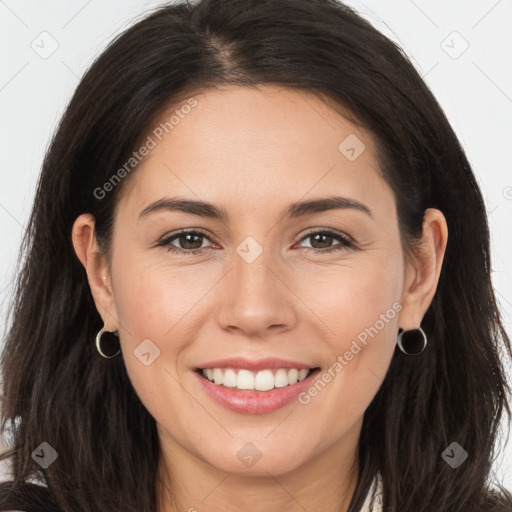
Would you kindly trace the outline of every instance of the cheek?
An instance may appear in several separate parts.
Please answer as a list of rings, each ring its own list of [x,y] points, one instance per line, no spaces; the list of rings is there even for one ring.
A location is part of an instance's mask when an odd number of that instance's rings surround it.
[[[154,263],[149,258],[145,260],[141,257],[121,262],[117,268],[117,275],[122,276],[113,283],[115,294],[116,311],[122,327],[130,344],[139,343],[145,338],[153,338],[160,343],[164,340],[173,340],[173,347],[167,347],[168,341],[163,349],[172,349],[180,338],[177,334],[187,327],[192,316],[191,311],[214,284],[215,280],[211,274],[207,275],[196,269],[166,265],[161,262]]]
[[[149,265],[138,266],[135,262],[125,262],[125,268],[117,267],[117,275],[124,277],[113,283],[116,297],[116,309],[119,321],[123,357],[129,378],[137,394],[146,408],[156,421],[165,424],[170,424],[180,410],[180,401],[187,399],[178,383],[181,354],[191,337],[184,335],[187,324],[187,313],[192,307],[191,302],[198,302],[194,292],[188,292],[186,286],[176,278],[176,272]]]
[[[317,418],[325,416],[335,432],[343,431],[363,414],[380,387],[385,376],[393,355],[396,342],[400,305],[401,267],[399,258],[380,258],[380,260],[356,269],[345,267],[324,272],[322,279],[315,279],[314,293],[303,290],[305,301],[323,322],[317,323],[324,333],[328,348],[329,357],[325,362],[325,370],[303,398],[303,403],[313,411],[311,415]]]
[[[183,393],[175,379],[180,379],[185,368],[182,357],[204,323],[198,319],[200,301],[214,286],[219,277],[199,272],[198,269],[171,267],[160,262],[154,263],[148,258],[133,257],[116,260],[113,275],[113,286],[124,360],[132,384],[145,405],[157,419],[162,412],[162,402],[171,408],[179,401],[175,399]]]
[[[363,341],[369,328],[375,334],[374,326],[384,337],[388,337],[398,320],[398,312],[401,308],[399,302],[401,295],[401,286],[403,269],[400,256],[382,252],[360,262],[330,267],[314,274],[301,285],[300,295],[320,322],[322,331],[328,335],[333,350],[338,354],[348,349],[352,340],[358,337]]]

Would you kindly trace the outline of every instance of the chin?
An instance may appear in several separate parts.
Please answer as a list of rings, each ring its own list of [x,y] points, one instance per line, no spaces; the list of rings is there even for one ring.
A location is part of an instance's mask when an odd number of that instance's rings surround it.
[[[211,457],[203,458],[206,462],[220,470],[242,476],[252,476],[256,477],[261,476],[268,477],[269,473],[274,476],[282,475],[296,470],[304,461],[302,457],[293,456],[291,452],[298,452],[289,446],[284,446],[282,450],[272,449],[264,450],[266,449],[259,450],[250,443],[246,443],[241,447],[234,451],[234,456],[225,456],[232,451],[228,448],[219,455],[215,454]]]

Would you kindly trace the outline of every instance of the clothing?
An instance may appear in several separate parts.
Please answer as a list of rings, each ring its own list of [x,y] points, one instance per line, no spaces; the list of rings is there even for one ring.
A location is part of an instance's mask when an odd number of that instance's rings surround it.
[[[362,508],[360,512],[382,512],[383,510],[382,500],[383,486],[383,482],[380,473],[377,474],[373,481]]]

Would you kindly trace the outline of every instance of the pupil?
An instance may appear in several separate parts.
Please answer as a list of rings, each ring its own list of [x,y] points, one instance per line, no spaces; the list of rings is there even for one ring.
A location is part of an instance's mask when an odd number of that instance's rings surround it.
[[[187,234],[181,237],[182,241],[184,239],[186,240],[185,244],[185,248],[193,249],[200,248],[201,246],[201,235],[189,234]],[[188,243],[192,243],[192,246],[194,243],[189,240],[188,241],[189,237],[194,237],[198,239],[199,239],[199,245],[197,245],[197,239],[196,242],[197,247],[187,247],[186,244]]]
[[[317,234],[312,236],[314,237],[313,238],[317,240],[318,240],[318,237],[322,237],[327,239],[327,247],[329,247],[329,242],[331,242],[333,237],[331,236],[333,235],[323,234]],[[314,248],[314,245],[313,246]]]

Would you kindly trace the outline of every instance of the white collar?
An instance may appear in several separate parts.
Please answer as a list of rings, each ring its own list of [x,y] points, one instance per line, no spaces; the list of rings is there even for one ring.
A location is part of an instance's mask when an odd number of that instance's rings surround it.
[[[383,509],[382,500],[383,485],[382,478],[379,471],[373,481],[370,488],[362,507],[360,512],[382,512]]]

